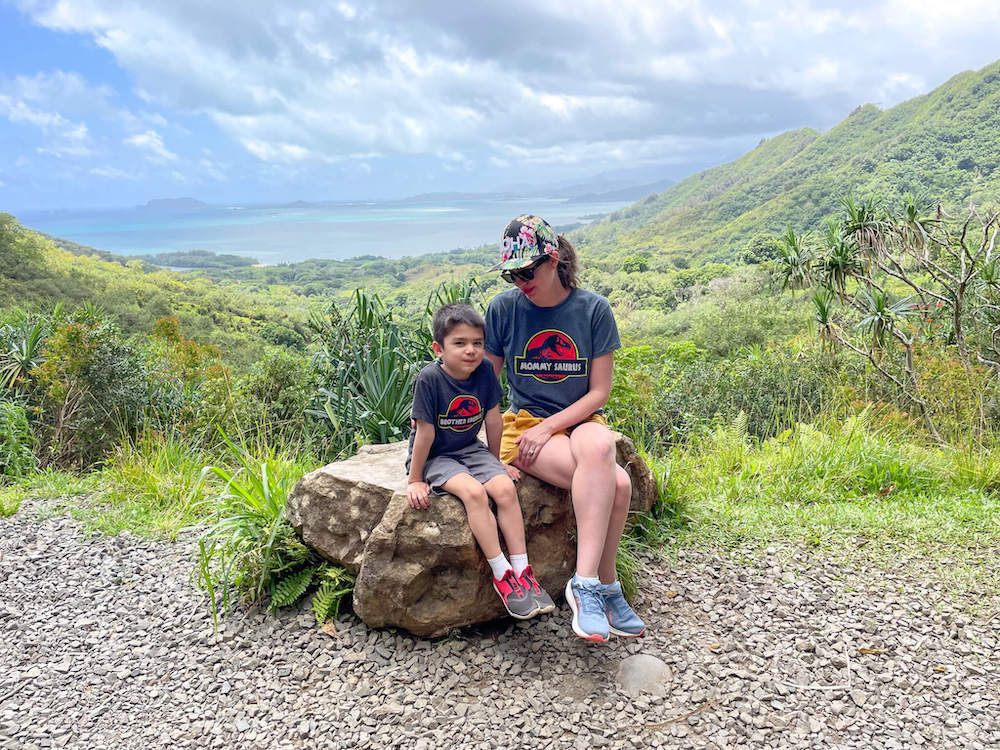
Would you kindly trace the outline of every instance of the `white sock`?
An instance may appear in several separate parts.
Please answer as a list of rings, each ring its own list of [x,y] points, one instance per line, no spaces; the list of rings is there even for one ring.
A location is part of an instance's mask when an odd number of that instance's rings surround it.
[[[574,578],[576,582],[595,587],[601,584],[599,577],[585,577],[575,574]]]
[[[493,576],[497,580],[501,580],[506,571],[513,568],[502,553],[500,555],[487,561],[491,568]]]
[[[516,576],[520,577],[522,573],[529,565],[527,552],[523,554],[512,554],[510,557],[510,561]]]

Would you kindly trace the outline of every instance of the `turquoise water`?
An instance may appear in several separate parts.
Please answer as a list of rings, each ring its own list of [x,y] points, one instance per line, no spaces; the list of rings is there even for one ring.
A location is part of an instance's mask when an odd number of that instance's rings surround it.
[[[363,255],[402,257],[495,243],[508,220],[521,213],[535,212],[557,227],[586,220],[582,217],[613,211],[629,203],[573,203],[552,199],[533,199],[529,201],[466,201],[450,203],[363,203],[281,208],[239,207],[210,207],[194,213],[162,214],[136,209],[132,210],[71,213],[28,213],[18,217],[26,226],[85,245],[123,255],[199,250],[248,256],[266,264],[294,262],[312,258],[341,259]]]

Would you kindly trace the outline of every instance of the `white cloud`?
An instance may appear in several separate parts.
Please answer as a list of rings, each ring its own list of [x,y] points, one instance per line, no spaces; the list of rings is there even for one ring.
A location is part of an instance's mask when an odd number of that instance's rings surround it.
[[[136,3],[129,0],[15,0],[37,23],[52,29],[86,35],[115,58],[144,104],[135,113],[122,106],[119,94],[65,72],[36,77],[25,90],[0,86],[0,113],[11,119],[15,100],[20,122],[64,134],[61,147],[73,148],[72,127],[86,123],[94,141],[92,116],[118,123],[115,142],[142,149],[151,163],[180,171],[200,169],[210,180],[237,173],[242,165],[209,166],[185,155],[180,121],[212,122],[246,157],[256,175],[289,174],[335,163],[389,170],[389,158],[432,159],[438,169],[511,170],[523,165],[632,164],[688,158],[692,150],[707,153],[798,126],[828,127],[866,100],[889,106],[940,83],[959,69],[989,63],[1000,6],[957,0],[943,14],[937,5],[890,0],[732,0],[728,2],[704,0],[557,0],[485,4],[462,0],[416,3],[394,0],[225,4],[178,0],[168,3]]]
[[[166,148],[159,134],[155,131],[151,130],[125,138],[124,143],[128,145],[134,146],[147,152],[147,159],[155,163],[163,163],[176,160],[178,156]]]

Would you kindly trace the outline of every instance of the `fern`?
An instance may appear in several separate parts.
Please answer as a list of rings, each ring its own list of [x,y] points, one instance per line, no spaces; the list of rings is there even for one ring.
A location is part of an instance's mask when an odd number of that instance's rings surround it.
[[[271,597],[270,608],[275,609],[293,604],[299,600],[308,588],[316,571],[316,567],[308,567],[282,577],[282,578],[274,583],[270,593]]]
[[[339,608],[344,597],[353,590],[353,578],[346,570],[328,565],[324,567],[320,577],[322,581],[312,599],[312,608],[318,625],[323,625],[327,619],[335,618],[339,613]]]

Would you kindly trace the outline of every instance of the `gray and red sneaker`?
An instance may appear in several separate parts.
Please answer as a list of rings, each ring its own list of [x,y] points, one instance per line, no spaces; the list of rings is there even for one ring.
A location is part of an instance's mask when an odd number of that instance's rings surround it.
[[[524,587],[509,567],[501,579],[493,578],[493,587],[503,602],[505,608],[510,615],[517,619],[528,619],[539,613],[535,601],[535,597],[529,590]]]
[[[544,589],[540,585],[534,574],[532,566],[528,565],[522,572],[519,577],[519,581],[523,588],[529,591],[533,597],[539,614],[544,614],[549,613],[555,610],[555,606],[554,602]]]

